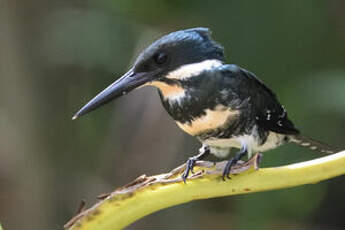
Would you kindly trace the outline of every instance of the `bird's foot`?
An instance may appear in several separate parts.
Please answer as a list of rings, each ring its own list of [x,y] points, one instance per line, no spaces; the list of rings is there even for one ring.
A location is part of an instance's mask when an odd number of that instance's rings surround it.
[[[185,170],[182,175],[182,180],[183,178],[184,183],[186,183],[186,179],[188,178],[190,172],[194,174],[193,168],[194,168],[196,160],[198,160],[194,157],[190,157],[187,161],[186,163],[186,167]]]
[[[238,161],[239,160],[235,158],[231,158],[227,163],[223,171],[222,177],[224,182],[227,179],[225,178],[231,179],[230,175],[231,169]]]
[[[222,176],[224,182],[226,178],[231,179],[230,175],[231,169],[241,158],[247,154],[247,149],[246,145],[243,145],[239,152],[237,152],[233,158],[230,158],[230,159],[227,163],[223,171],[223,175]]]
[[[201,160],[205,158],[206,156],[210,154],[210,149],[207,145],[203,145],[199,150],[199,154],[195,156],[189,158],[186,163],[186,168],[181,177],[182,177],[183,180],[185,184],[188,177],[190,172],[194,173],[193,169],[197,160]]]

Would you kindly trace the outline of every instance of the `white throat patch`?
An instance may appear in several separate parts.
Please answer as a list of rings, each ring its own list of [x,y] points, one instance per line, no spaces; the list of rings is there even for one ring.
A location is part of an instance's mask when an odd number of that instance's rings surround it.
[[[184,65],[173,71],[167,74],[165,77],[171,79],[177,79],[181,80],[189,78],[200,74],[204,71],[211,70],[211,69],[222,65],[222,62],[218,60],[214,59],[210,60],[208,60],[197,63],[188,64]]]

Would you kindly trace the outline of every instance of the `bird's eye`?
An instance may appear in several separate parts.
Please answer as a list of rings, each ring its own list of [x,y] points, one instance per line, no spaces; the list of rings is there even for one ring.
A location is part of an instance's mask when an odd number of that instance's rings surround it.
[[[154,61],[159,65],[163,64],[167,61],[168,57],[166,53],[158,53],[156,56],[155,54]]]

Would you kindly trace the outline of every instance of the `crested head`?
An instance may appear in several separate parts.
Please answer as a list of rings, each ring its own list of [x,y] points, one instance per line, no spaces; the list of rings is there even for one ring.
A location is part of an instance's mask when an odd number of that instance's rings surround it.
[[[218,44],[212,40],[210,30],[206,28],[194,28],[190,29],[177,31],[164,36],[153,43],[142,52],[137,59],[133,67],[125,74],[105,89],[91,100],[75,114],[74,119],[83,115],[107,103],[113,99],[121,96],[143,85],[152,85],[160,89],[163,95],[169,95],[170,98],[177,98],[176,95],[184,95],[184,91],[180,86],[176,86],[178,81],[184,78],[196,75],[204,71],[215,67],[221,65],[224,60],[224,49]],[[168,79],[171,84],[163,81]]]
[[[162,37],[154,42],[141,53],[134,64],[134,72],[142,72],[157,71],[157,75],[161,77],[172,71],[177,69],[182,66],[195,63],[199,63],[208,60],[218,60],[223,63],[224,59],[224,49],[211,38],[211,31],[207,28],[198,27],[200,28],[194,28],[173,32]]]

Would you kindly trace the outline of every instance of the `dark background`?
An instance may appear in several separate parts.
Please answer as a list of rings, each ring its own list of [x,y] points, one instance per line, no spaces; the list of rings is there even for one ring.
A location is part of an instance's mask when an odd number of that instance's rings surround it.
[[[127,71],[137,54],[146,46],[163,34],[180,29],[199,26],[210,27],[216,40],[226,47],[227,62],[237,64],[254,72],[275,91],[289,112],[289,116],[305,134],[336,146],[345,147],[345,1],[323,1],[319,0],[263,1],[223,1],[141,0],[134,1],[120,0],[46,0],[0,0],[0,221],[5,229],[25,230],[61,229],[63,225],[74,213],[81,199],[86,199],[89,205],[93,204],[97,195],[107,192],[132,180],[143,173],[150,175],[165,172],[185,162],[188,157],[196,153],[199,146],[198,142],[180,131],[161,106],[155,89],[149,88],[140,89],[76,121],[71,121],[72,115],[86,102],[118,77]],[[339,177],[322,183],[283,190],[198,201],[167,209],[146,217],[127,229],[328,229],[345,229],[345,177]],[[262,167],[288,164],[318,157],[309,151],[289,144],[264,154]]]

